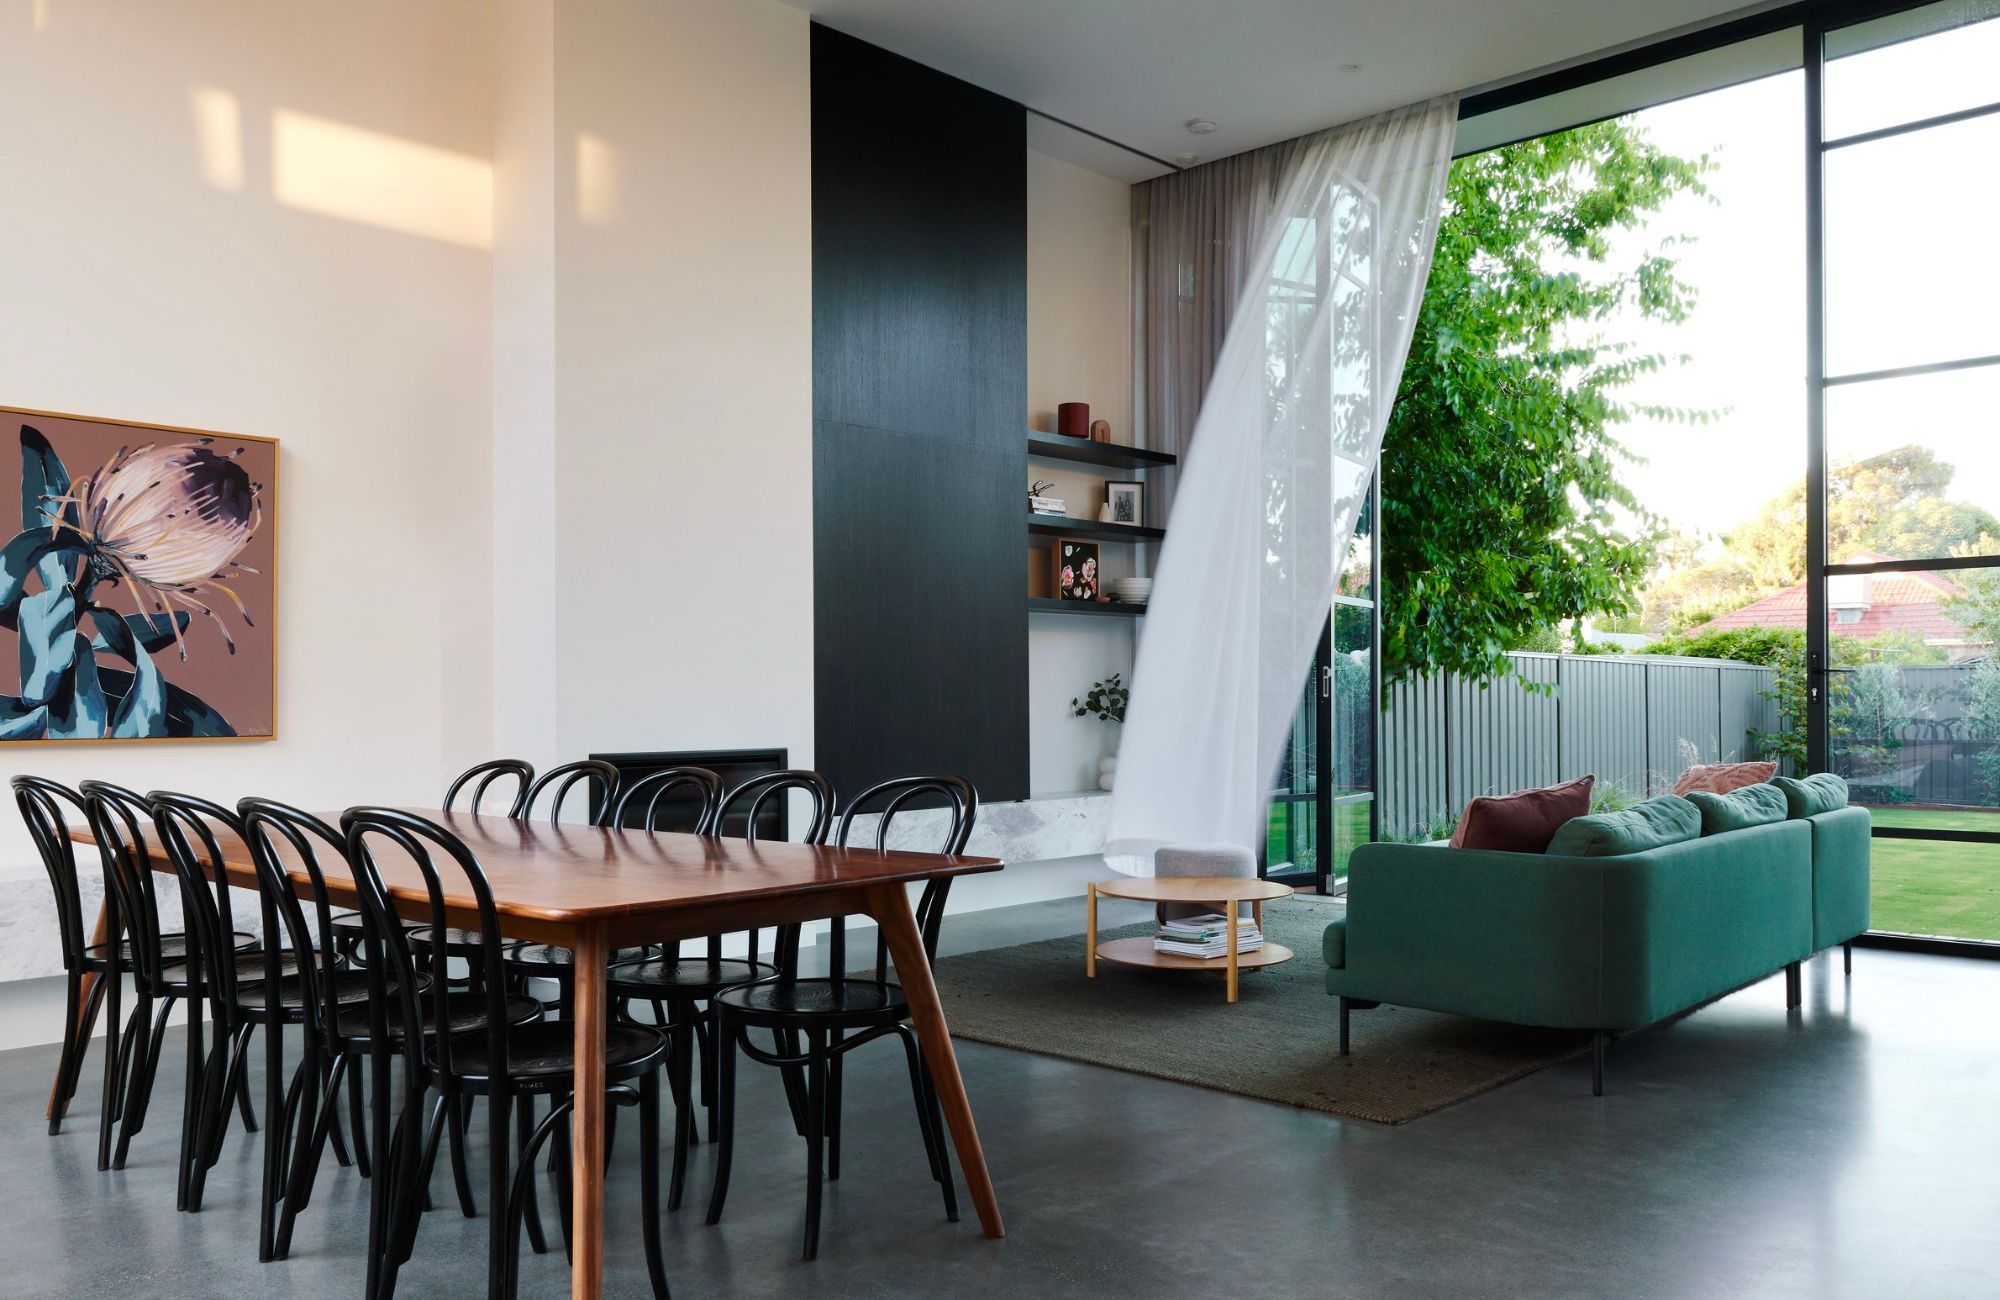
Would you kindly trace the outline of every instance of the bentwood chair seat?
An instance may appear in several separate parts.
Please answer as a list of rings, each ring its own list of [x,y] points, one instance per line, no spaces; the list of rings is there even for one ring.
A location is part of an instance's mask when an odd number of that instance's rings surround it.
[[[288,969],[279,980],[278,1007],[280,1018],[286,1024],[303,1023],[309,1003],[329,996],[339,1008],[365,1006],[369,997],[369,977],[364,970],[340,970],[329,980],[315,981],[311,986],[297,974],[298,961],[291,952],[281,955]],[[270,993],[267,983],[239,984],[237,1001],[247,1018],[261,1021],[269,1015]],[[429,988],[430,977],[420,975],[418,981],[421,989]],[[261,964],[265,958],[259,954],[256,959]]]
[[[237,990],[246,995],[253,989],[259,989],[257,1000],[261,1006],[262,993],[259,987],[267,976],[267,955],[257,951],[238,951],[233,954],[234,977]],[[197,972],[191,971],[184,952],[180,958],[162,967],[162,984],[167,989],[184,997],[194,983],[194,977],[198,972],[206,984],[219,977],[212,964]],[[279,957],[279,973],[281,978],[297,975],[298,961],[289,953],[281,953]]]
[[[815,1025],[859,1029],[899,1022],[909,1017],[909,1008],[900,986],[892,982],[878,983],[869,980],[816,978],[746,984],[720,991],[716,999],[729,1007],[735,1023],[766,1027],[795,1027],[799,1017],[813,1016]]]
[[[717,959],[699,955],[641,957],[621,961],[611,971],[610,992],[613,999],[679,999],[704,1000],[735,986],[776,977],[779,967],[768,963],[744,959]]]
[[[508,1028],[503,1064],[513,1094],[569,1093],[574,1077],[574,1028],[568,1023],[544,1020]],[[606,1027],[606,1081],[608,1086],[635,1080],[652,1073],[665,1059],[667,1039],[650,1026],[619,1024]],[[484,1094],[494,1081],[493,1061],[484,1032],[460,1034],[452,1040],[450,1071],[468,1091]]]
[[[488,1017],[488,1003],[483,993],[449,992],[446,997],[446,1033],[453,1037],[483,1031]],[[360,1005],[342,1006],[336,1019],[335,1038],[340,1050],[362,1052],[369,1050],[372,1034],[365,987]],[[504,1003],[507,1022],[511,1027],[531,1024],[542,1019],[545,1008],[537,999],[523,995],[507,995]],[[391,1003],[386,1009],[385,1034],[391,1040],[400,1041],[406,1033],[399,1003]],[[438,1034],[437,1019],[433,1005],[427,1000],[422,1007],[421,1032],[428,1038]]]
[[[187,950],[185,933],[173,932],[160,935],[160,954],[163,960],[174,965],[184,964]],[[85,960],[95,963],[94,969],[101,969],[108,960],[113,946],[107,943],[90,945],[83,950]],[[233,932],[233,946],[238,953],[254,950],[259,945],[255,936],[241,931]],[[129,968],[134,958],[134,950],[130,939],[120,940],[117,947],[121,968]]]

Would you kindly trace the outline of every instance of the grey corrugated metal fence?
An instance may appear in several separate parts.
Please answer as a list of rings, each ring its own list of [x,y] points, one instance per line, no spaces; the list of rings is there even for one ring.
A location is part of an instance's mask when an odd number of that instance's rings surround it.
[[[1520,653],[1511,656],[1520,676],[1486,684],[1451,674],[1426,675],[1395,686],[1383,715],[1385,768],[1380,785],[1382,824],[1389,833],[1410,833],[1460,809],[1474,795],[1513,791],[1595,773],[1600,784],[1617,784],[1636,796],[1664,790],[1691,764],[1754,758],[1750,732],[1780,730],[1771,669],[1729,661],[1658,656],[1576,656]],[[1553,691],[1530,691],[1523,682],[1548,685]]]

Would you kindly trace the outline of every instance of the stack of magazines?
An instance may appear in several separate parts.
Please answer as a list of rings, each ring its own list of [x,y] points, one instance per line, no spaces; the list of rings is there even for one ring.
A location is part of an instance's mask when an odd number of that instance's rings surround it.
[[[1163,922],[1157,930],[1154,946],[1157,951],[1195,958],[1211,958],[1227,956],[1228,948],[1227,917],[1212,913]],[[1261,948],[1263,939],[1260,929],[1248,920],[1239,919],[1237,926],[1237,950],[1240,956]]]
[[[1029,502],[1032,513],[1039,515],[1061,516],[1065,515],[1065,504],[1063,500],[1044,496],[1030,496]]]

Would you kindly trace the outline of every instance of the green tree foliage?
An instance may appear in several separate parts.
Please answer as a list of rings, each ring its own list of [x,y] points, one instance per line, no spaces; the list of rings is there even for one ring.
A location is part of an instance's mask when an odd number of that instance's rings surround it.
[[[1635,459],[1613,434],[1632,417],[1696,418],[1686,411],[1637,406],[1620,395],[1629,384],[1674,360],[1604,336],[1607,324],[1617,318],[1679,322],[1694,302],[1665,240],[1636,256],[1615,257],[1615,232],[1636,229],[1677,194],[1701,192],[1706,161],[1679,158],[1657,148],[1630,122],[1612,120],[1473,156],[1454,164],[1431,272],[1381,459],[1385,502],[1384,667],[1387,680],[1436,669],[1489,679],[1512,671],[1504,655],[1543,629],[1594,614],[1630,614],[1654,558],[1659,526],[1621,479]]]
[[[1946,499],[1956,469],[1929,448],[1912,444],[1857,461],[1837,462],[1829,471],[1827,527],[1829,557],[1838,562],[1864,550],[1903,559],[1954,554],[1989,534],[2000,535],[2000,520],[1980,506]],[[1802,477],[1726,538],[1728,549],[1748,570],[1756,587],[1767,591],[1803,581],[1806,485]]]

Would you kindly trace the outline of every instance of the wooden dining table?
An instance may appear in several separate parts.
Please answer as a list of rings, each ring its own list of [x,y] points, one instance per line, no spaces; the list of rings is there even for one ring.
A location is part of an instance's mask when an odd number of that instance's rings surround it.
[[[572,1297],[597,1299],[603,1286],[605,1059],[609,955],[619,948],[853,915],[872,917],[887,942],[982,1231],[991,1239],[1004,1235],[1002,1218],[906,886],[938,878],[993,871],[1003,864],[992,858],[822,846],[606,828],[417,808],[405,810],[435,821],[467,843],[486,873],[504,937],[565,946],[574,951],[574,1051]],[[429,920],[428,889],[415,863],[384,837],[370,844],[385,885],[406,919]],[[478,908],[454,865],[440,866],[449,924],[477,929]],[[232,836],[222,836],[226,872],[231,884],[254,890],[257,876],[247,848]],[[336,865],[327,875],[329,903],[358,906],[353,889]],[[310,897],[310,879],[300,870],[290,877],[302,896]],[[154,845],[151,866],[162,873],[172,869]],[[88,830],[74,829],[71,838],[91,843]],[[320,814],[337,825],[338,813]]]

